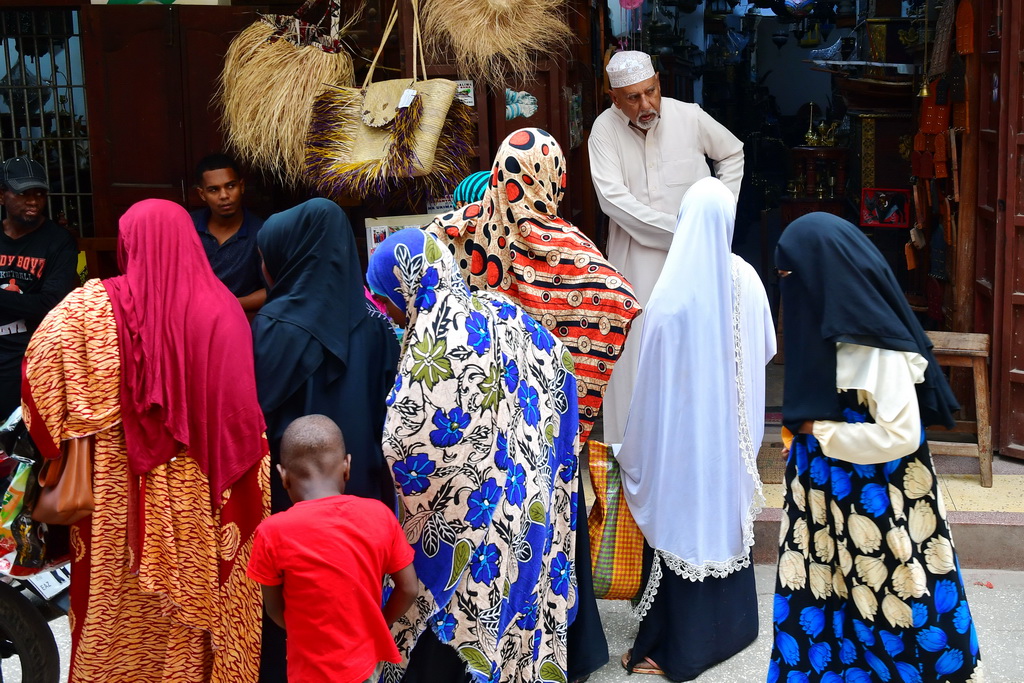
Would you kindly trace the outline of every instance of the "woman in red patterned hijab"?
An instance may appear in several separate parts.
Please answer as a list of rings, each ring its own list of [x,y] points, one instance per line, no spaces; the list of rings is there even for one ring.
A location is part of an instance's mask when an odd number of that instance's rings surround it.
[[[555,138],[539,128],[524,128],[513,133],[500,145],[483,200],[437,217],[426,229],[448,245],[472,289],[496,291],[509,297],[560,339],[573,355],[578,383],[581,441],[585,443],[599,411],[606,386],[633,319],[642,311],[631,286],[579,229],[556,215],[566,184],[565,158]]]
[[[92,456],[94,511],[70,527],[73,581],[70,591],[71,682],[257,680],[259,668],[261,603],[258,586],[244,576],[254,530],[269,510],[269,452],[263,435],[264,423],[256,396],[251,333],[241,306],[212,272],[189,216],[180,205],[153,198],[133,205],[119,221],[118,259],[123,275],[103,281],[93,279],[72,292],[48,314],[30,341],[24,363],[24,415],[34,440],[43,456],[56,457],[65,441],[88,438]]]

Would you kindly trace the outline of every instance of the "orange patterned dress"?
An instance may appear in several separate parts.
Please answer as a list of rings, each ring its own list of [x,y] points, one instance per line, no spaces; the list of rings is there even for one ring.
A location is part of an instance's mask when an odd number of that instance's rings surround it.
[[[26,356],[26,420],[37,439],[42,426],[54,442],[95,434],[93,486],[96,512],[71,528],[73,558],[70,621],[72,640],[71,682],[113,683],[254,681],[258,678],[262,605],[258,586],[244,577],[252,542],[251,528],[269,512],[269,454],[253,467],[212,507],[209,481],[186,452],[140,477],[130,476],[121,419],[119,346],[110,300],[100,280],[91,280],[52,310],[32,338]]]

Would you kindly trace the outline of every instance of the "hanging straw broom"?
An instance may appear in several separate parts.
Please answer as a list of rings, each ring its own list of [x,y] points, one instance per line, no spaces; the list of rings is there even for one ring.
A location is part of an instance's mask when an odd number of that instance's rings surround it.
[[[222,110],[222,123],[229,147],[253,166],[273,174],[288,186],[304,182],[305,141],[311,124],[314,100],[331,85],[352,85],[354,78],[353,60],[341,43],[341,39],[360,16],[361,7],[344,26],[328,34],[292,15],[265,16],[241,32],[232,42],[227,52],[217,94]],[[337,11],[337,3],[332,3],[332,9]]]
[[[436,61],[444,61],[449,54],[454,56],[458,72],[466,77],[479,78],[501,90],[507,85],[528,82],[533,76],[537,54],[562,50],[574,34],[561,18],[565,0],[423,0],[424,32],[431,57]]]

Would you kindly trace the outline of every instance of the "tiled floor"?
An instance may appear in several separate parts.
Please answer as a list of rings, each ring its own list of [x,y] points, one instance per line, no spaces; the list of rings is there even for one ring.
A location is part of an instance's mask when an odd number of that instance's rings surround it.
[[[981,488],[977,476],[957,474],[956,475],[940,474],[939,479],[943,489],[944,500],[949,510],[964,511],[1024,512],[1024,475],[994,475],[992,488]]]
[[[948,456],[934,456],[934,462],[946,506],[950,511],[971,512],[1011,512],[1024,513],[1024,461],[995,456],[993,466],[993,487],[984,489],[980,483],[977,460],[969,458]],[[783,484],[764,484],[767,507],[782,507]],[[765,442],[776,442],[779,437],[770,431],[778,427],[767,427]]]

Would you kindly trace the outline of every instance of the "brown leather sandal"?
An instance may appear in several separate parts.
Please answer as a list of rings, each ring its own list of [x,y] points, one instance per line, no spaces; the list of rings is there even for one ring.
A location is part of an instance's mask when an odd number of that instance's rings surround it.
[[[643,661],[636,664],[630,669],[629,662],[631,658],[631,649],[623,654],[620,660],[622,667],[631,673],[638,674],[665,675],[658,665],[648,657],[644,657]]]

